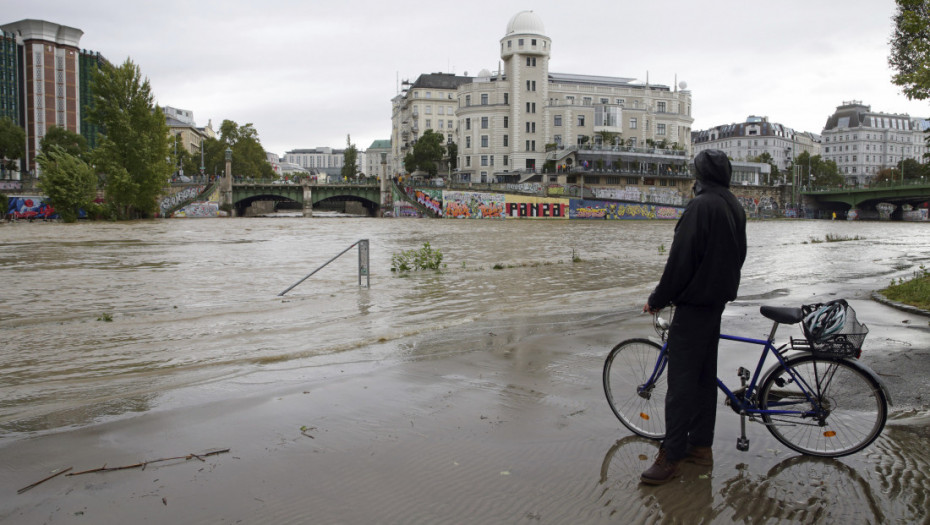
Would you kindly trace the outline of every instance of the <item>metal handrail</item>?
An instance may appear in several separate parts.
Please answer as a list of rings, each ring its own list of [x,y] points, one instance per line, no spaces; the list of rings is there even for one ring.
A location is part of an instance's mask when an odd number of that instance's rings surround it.
[[[335,260],[356,246],[359,245],[359,286],[361,286],[361,281],[362,275],[366,275],[366,287],[370,287],[370,273],[368,267],[369,260],[368,255],[369,244],[367,239],[362,239],[354,243],[344,250],[292,285],[277,295],[281,297],[327,265]]]

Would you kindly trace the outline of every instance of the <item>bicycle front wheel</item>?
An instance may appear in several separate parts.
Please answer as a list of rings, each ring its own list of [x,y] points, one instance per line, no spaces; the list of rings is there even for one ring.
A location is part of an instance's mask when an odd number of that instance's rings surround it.
[[[764,379],[760,388],[759,405],[761,409],[788,412],[783,414],[769,413],[761,414],[767,429],[783,444],[796,451],[813,456],[836,457],[848,455],[861,450],[873,442],[883,430],[887,416],[887,402],[883,390],[876,380],[852,364],[843,360],[822,359],[809,354],[805,354],[788,358],[785,368],[777,364]]]
[[[615,346],[606,358],[603,371],[603,385],[608,402],[613,412],[624,426],[636,434],[651,439],[662,439],[665,435],[665,402],[667,394],[667,383],[664,369],[660,376],[650,383],[649,381],[656,367],[661,350],[661,345],[647,339],[631,339],[622,342]]]

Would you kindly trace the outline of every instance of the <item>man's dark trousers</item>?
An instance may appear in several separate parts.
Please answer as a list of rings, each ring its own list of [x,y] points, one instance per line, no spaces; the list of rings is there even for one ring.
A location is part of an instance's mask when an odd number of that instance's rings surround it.
[[[713,444],[716,413],[717,389],[716,381],[717,371],[717,355],[721,319],[724,306],[702,306],[678,305],[669,330],[667,379],[669,386],[666,401],[666,437],[663,443],[669,461],[677,461],[686,457],[687,445],[705,447]]]

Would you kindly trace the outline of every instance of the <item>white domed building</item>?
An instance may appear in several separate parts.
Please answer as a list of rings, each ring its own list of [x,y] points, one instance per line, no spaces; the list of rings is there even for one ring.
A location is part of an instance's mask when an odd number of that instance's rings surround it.
[[[639,82],[635,79],[549,72],[552,44],[541,18],[532,11],[522,11],[511,18],[499,43],[501,64],[497,71],[482,70],[477,77],[442,75],[447,90],[423,93],[422,86],[440,81],[440,74],[422,75],[412,86],[394,99],[394,153],[401,159],[416,138],[412,126],[441,132],[458,145],[457,171],[453,178],[465,182],[508,182],[577,183],[583,175],[585,184],[688,186],[687,164],[690,159],[691,95],[684,85],[671,87]],[[451,95],[456,103],[452,131],[446,116],[443,129],[437,129],[435,116],[431,126],[413,116],[435,111],[437,97],[446,106]],[[587,163],[588,171],[574,169]]]

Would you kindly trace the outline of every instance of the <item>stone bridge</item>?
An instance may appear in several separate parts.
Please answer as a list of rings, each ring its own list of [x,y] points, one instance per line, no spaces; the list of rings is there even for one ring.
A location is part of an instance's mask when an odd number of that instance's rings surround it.
[[[236,216],[243,216],[248,208],[255,202],[263,201],[290,202],[299,203],[302,207],[304,217],[311,217],[314,207],[320,205],[324,206],[348,202],[358,202],[372,218],[377,216],[380,209],[380,189],[377,183],[354,184],[350,183],[321,183],[283,184],[270,181],[259,181],[257,182],[235,182],[232,186],[232,202]]]

